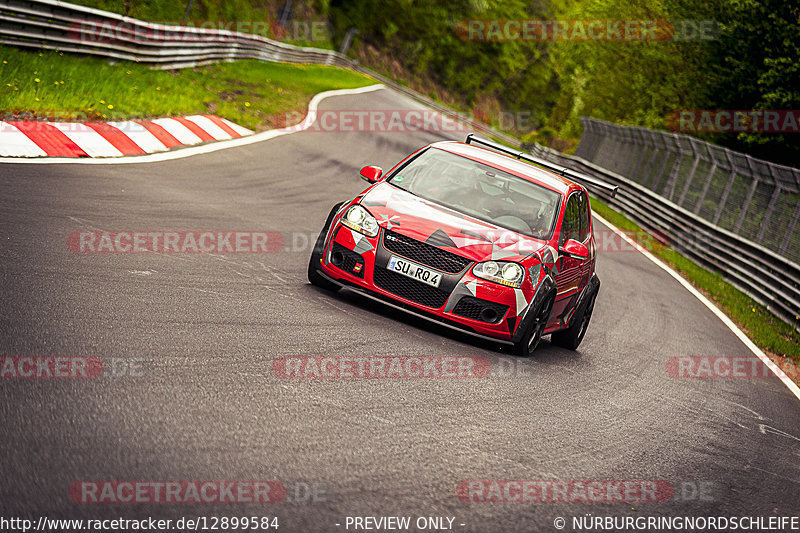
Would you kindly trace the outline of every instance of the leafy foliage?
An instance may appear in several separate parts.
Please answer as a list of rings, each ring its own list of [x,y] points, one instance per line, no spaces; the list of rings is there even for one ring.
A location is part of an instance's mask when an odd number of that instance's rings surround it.
[[[350,27],[359,28],[361,41],[376,46],[388,56],[399,59],[412,73],[425,76],[456,94],[464,106],[471,108],[484,96],[498,97],[505,112],[532,111],[534,126],[544,123],[552,105],[554,73],[549,64],[547,43],[533,40],[470,41],[464,30],[470,20],[505,19],[545,19],[554,17],[550,3],[513,0],[497,2],[485,0],[452,0],[433,2],[406,0],[338,0],[330,4],[332,20],[340,35]]]
[[[715,67],[709,71],[710,95],[706,102],[723,109],[800,110],[800,2],[796,0],[731,0],[728,5],[719,40],[713,43],[710,65]],[[760,155],[765,158],[800,166],[800,133],[741,133],[733,140],[718,136],[712,140]]]

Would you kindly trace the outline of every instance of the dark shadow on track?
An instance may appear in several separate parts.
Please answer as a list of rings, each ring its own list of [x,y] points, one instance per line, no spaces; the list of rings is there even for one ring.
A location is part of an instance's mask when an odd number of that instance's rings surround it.
[[[501,356],[507,356],[512,355],[510,346],[471,336],[421,318],[408,314],[346,290],[342,290],[335,293],[307,284],[310,289],[315,291],[319,294],[335,298],[340,302],[350,304],[361,310],[365,310],[388,319],[408,325],[420,330],[440,336],[456,342],[492,352]],[[580,357],[580,352],[568,350],[551,344],[548,336],[541,341],[533,356],[529,357],[517,357],[521,360],[534,360],[544,362]]]

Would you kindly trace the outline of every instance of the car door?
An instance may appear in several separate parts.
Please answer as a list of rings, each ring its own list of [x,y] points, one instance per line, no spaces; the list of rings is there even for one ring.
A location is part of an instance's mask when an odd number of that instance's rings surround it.
[[[585,245],[589,251],[589,257],[585,260],[580,260],[580,270],[581,274],[578,289],[580,293],[588,283],[593,272],[596,255],[594,239],[591,224],[591,216],[589,199],[585,192],[581,191],[578,193],[579,199],[580,220],[579,241]]]
[[[556,266],[556,276],[557,294],[553,313],[551,317],[553,323],[560,323],[571,311],[580,289],[588,281],[587,266],[588,260],[582,260],[560,254]],[[571,194],[567,201],[561,232],[559,238],[559,249],[569,238],[589,245],[588,216],[588,203],[582,191],[576,191]]]

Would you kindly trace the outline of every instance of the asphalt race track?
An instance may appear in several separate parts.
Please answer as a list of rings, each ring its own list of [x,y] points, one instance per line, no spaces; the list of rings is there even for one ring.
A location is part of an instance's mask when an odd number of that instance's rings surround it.
[[[587,515],[650,516],[771,516],[800,514],[800,401],[777,379],[677,379],[667,375],[667,361],[676,356],[751,356],[746,347],[704,305],[639,252],[605,252],[597,260],[602,286],[591,326],[578,353],[542,344],[535,359],[516,359],[496,349],[385,309],[350,294],[331,295],[308,284],[305,274],[311,245],[332,205],[364,189],[357,170],[368,163],[388,168],[412,150],[444,136],[431,133],[303,132],[246,146],[162,163],[115,165],[0,164],[2,269],[0,335],[3,356],[94,356],[104,361],[106,372],[96,379],[3,379],[0,384],[2,470],[0,513],[4,516],[66,518],[179,518],[183,516],[278,516],[281,532],[344,531],[347,516],[454,516],[453,530],[466,532],[553,531],[555,518]],[[287,500],[272,504],[78,504],[70,498],[69,487],[80,480],[277,480],[289,490]],[[281,379],[272,372],[276,357],[304,355],[471,355],[489,359],[493,373],[482,379]],[[76,230],[268,230],[283,234],[285,250],[266,254],[77,254],[67,247],[67,237]],[[675,489],[668,501],[635,504],[579,501],[491,503],[464,502],[455,489],[463,480],[661,480]],[[371,93],[325,99],[319,109],[406,109],[417,105],[385,88]]]

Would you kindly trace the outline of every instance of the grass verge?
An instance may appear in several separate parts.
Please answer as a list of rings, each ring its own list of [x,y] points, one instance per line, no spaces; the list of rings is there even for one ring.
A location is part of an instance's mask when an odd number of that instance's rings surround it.
[[[777,318],[764,307],[723,279],[721,275],[702,268],[675,250],[664,245],[650,238],[645,247],[652,253],[664,261],[719,307],[726,315],[732,319],[753,342],[763,350],[797,382],[800,375],[797,371],[800,360],[800,334],[790,325]],[[637,233],[643,232],[641,227],[597,198],[592,196],[591,201],[592,210],[622,230]]]
[[[328,90],[360,87],[376,83],[371,78],[348,70],[328,66],[270,63],[250,60],[170,71],[154,70],[144,65],[132,62],[112,63],[104,59],[49,52],[26,51],[0,45],[0,107],[6,120],[17,118],[87,121],[121,120],[209,113],[218,115],[254,130],[261,130],[284,126],[287,115],[305,114],[310,99],[317,93]]]

